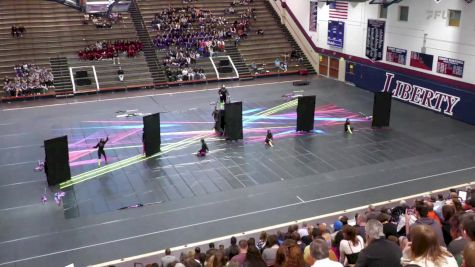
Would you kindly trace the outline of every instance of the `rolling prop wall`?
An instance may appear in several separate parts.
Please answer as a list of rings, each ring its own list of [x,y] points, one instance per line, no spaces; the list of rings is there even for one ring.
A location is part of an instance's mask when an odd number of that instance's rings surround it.
[[[351,83],[360,88],[374,92],[383,92],[385,89],[385,84],[389,84],[386,88],[393,92],[393,97],[403,102],[411,104],[431,110],[470,124],[475,125],[475,91],[470,91],[451,87],[426,80],[412,77],[395,72],[373,67],[363,64],[347,61],[346,68],[346,81]],[[432,91],[434,94],[431,100],[427,102],[423,105],[422,101],[414,101],[418,99],[421,100],[428,91]],[[401,84],[411,85],[408,88],[408,93],[404,94],[400,91],[396,90],[398,82]],[[449,99],[455,104],[451,110],[448,103]],[[440,98],[436,97],[441,94],[448,95]],[[417,96],[414,97],[414,90],[417,90]],[[389,78],[394,75],[392,79]]]

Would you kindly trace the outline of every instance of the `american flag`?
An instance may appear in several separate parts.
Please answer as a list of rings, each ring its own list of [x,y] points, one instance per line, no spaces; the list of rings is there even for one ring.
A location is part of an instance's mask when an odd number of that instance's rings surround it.
[[[332,19],[347,19],[348,15],[348,2],[331,2],[329,8],[329,18]]]

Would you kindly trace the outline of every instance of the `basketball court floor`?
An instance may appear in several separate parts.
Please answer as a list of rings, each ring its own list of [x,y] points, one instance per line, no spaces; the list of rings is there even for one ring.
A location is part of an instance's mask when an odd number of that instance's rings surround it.
[[[232,101],[243,101],[244,141],[229,142],[214,134],[212,112],[217,96],[217,84],[174,88],[161,91],[145,91],[87,96],[68,99],[2,104],[0,115],[0,266],[65,266],[71,263],[83,266],[258,228],[473,181],[475,176],[474,127],[423,109],[393,101],[390,128],[373,129],[366,117],[372,113],[373,94],[333,80],[313,78],[309,86],[294,87],[291,82],[298,77],[288,77],[227,84]],[[53,195],[60,187],[48,187],[43,173],[34,171],[37,161],[44,159],[43,140],[68,134],[72,180],[60,186],[66,194],[60,207],[53,202]],[[162,153],[149,159],[142,156],[142,115],[161,112]],[[307,134],[296,133],[296,101],[288,95],[316,95],[315,131]],[[101,138],[110,137],[105,148],[110,164],[97,167],[97,151],[92,148]],[[201,137],[207,141],[211,152],[204,158],[195,157]],[[274,133],[274,148],[267,148],[263,142],[268,128]],[[351,119],[355,132],[351,135],[342,133],[345,118]],[[40,202],[41,196],[46,193],[49,198],[45,205]],[[145,207],[120,209],[140,204]]]

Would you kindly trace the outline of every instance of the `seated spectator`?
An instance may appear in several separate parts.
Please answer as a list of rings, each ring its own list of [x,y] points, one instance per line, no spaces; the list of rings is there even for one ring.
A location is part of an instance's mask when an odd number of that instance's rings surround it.
[[[316,239],[311,243],[310,248],[311,255],[315,260],[315,262],[310,266],[313,267],[343,267],[343,265],[337,261],[333,261],[329,259],[329,249],[327,244],[324,240],[320,239]]]
[[[143,44],[139,41],[120,41],[118,40],[113,42],[109,41],[98,42],[90,45],[83,50],[79,51],[78,55],[81,60],[96,60],[111,59],[118,58],[122,54],[128,57],[135,57],[141,52],[143,48]],[[118,63],[120,64],[119,60],[117,59]]]
[[[277,57],[274,62],[276,68],[280,68],[281,64],[280,58]]]
[[[7,95],[17,97],[21,95],[30,95],[35,94],[46,93],[49,89],[54,88],[54,77],[50,70],[44,68],[40,68],[35,65],[25,64],[19,65],[14,66],[15,73],[15,77],[13,80],[9,78],[5,77],[4,80],[4,89]]]
[[[119,69],[117,72],[119,80],[122,82],[124,81],[124,72],[120,66]]]
[[[342,230],[343,234],[343,240],[341,240],[339,248],[340,254],[340,262],[346,266],[354,266],[358,258],[359,253],[364,247],[364,242],[362,237],[356,234],[356,229],[349,225],[345,225]]]
[[[438,235],[430,225],[424,224],[416,224],[410,228],[411,244],[407,246],[403,252],[403,256],[402,261],[404,266],[411,264],[418,265],[422,267],[458,267],[456,260],[445,248],[439,245],[439,239]]]
[[[256,33],[258,35],[263,36],[264,34],[264,30],[262,29],[258,29]]]
[[[382,223],[383,225],[383,232],[386,238],[387,238],[390,236],[394,236],[398,237],[399,236],[397,232],[397,226],[389,221],[390,220],[390,216],[388,214],[382,213],[378,215],[378,221]]]
[[[395,243],[384,238],[383,224],[376,220],[369,220],[365,226],[365,231],[367,246],[360,253],[357,261],[355,265],[357,267],[401,267],[400,261],[402,254],[400,249]]]

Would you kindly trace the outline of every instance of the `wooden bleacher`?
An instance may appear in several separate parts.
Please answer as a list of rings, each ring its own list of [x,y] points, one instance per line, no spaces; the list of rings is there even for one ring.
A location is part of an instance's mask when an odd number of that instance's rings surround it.
[[[0,5],[0,78],[7,76],[14,76],[13,65],[24,62],[36,64],[51,69],[50,58],[65,57],[73,62],[78,59],[76,52],[97,41],[118,40],[137,40],[137,35],[129,14],[125,14],[123,23],[113,25],[112,29],[97,29],[91,22],[87,25],[83,25],[83,13],[71,8],[57,3],[44,0],[1,0]],[[127,84],[132,85],[150,84],[152,80],[146,64],[142,57],[138,57],[137,60],[130,60],[123,68],[126,74]],[[103,84],[102,88],[122,86],[116,75],[108,74],[98,78]],[[12,38],[10,29],[13,24],[25,26],[27,32],[23,38]],[[90,65],[97,64],[101,66],[110,62],[98,62],[90,61],[83,64]],[[133,74],[136,71],[140,71],[140,75]],[[70,92],[73,88],[67,88]],[[101,76],[102,72],[97,74]]]
[[[209,9],[217,16],[225,16],[229,22],[240,19],[240,15],[249,7],[256,8],[257,20],[251,20],[251,30],[248,37],[240,42],[238,50],[248,67],[254,62],[260,66],[264,65],[267,70],[271,72],[283,72],[274,66],[274,60],[278,57],[284,61],[284,54],[292,52],[292,42],[272,13],[272,12],[266,4],[266,0],[255,0],[251,5],[239,6],[235,7],[236,15],[225,14],[224,10],[227,9],[232,1],[212,0],[197,0],[190,5],[200,8]],[[181,0],[155,1],[156,0],[142,0],[138,2],[143,17],[151,36],[155,36],[156,32],[152,29],[151,24],[154,14],[168,7],[181,7],[185,6]],[[289,61],[288,72],[295,72],[302,68],[298,66],[297,60]],[[263,29],[265,33],[263,37],[256,34],[257,29]]]

